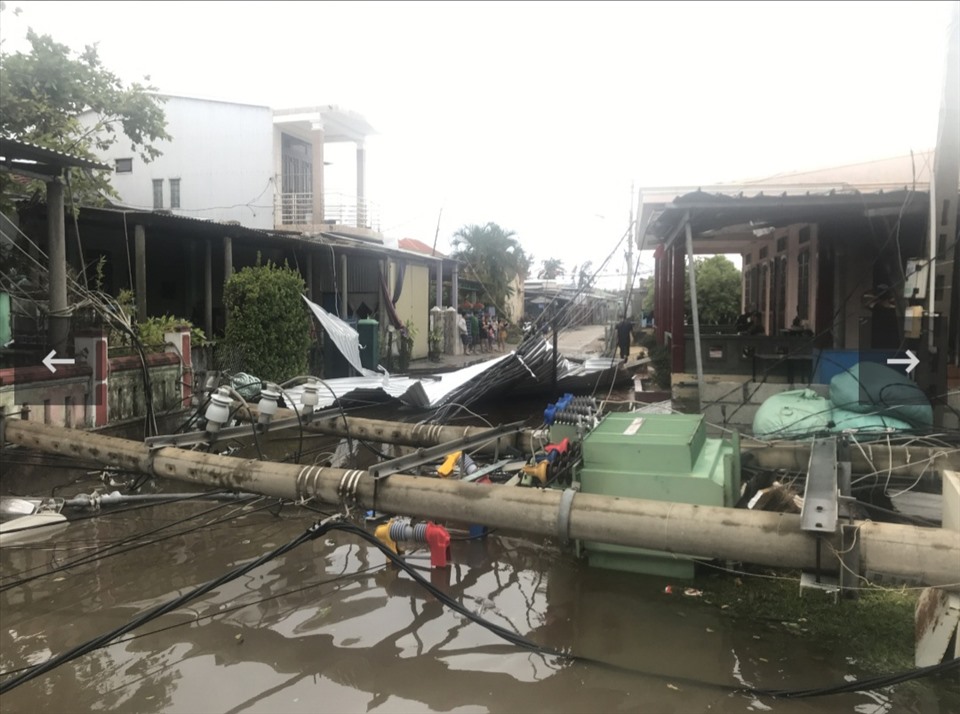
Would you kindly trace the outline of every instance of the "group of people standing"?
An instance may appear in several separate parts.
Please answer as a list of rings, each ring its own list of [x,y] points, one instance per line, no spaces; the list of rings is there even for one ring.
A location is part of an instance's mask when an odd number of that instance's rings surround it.
[[[484,314],[473,312],[466,314],[462,311],[458,317],[458,327],[465,354],[476,354],[479,348],[480,352],[493,352],[496,344],[497,351],[504,352],[506,343],[508,324],[505,318],[498,319]]]

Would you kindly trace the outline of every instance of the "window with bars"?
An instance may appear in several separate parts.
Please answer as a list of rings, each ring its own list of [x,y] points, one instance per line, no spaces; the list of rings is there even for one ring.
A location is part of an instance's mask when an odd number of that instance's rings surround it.
[[[153,206],[154,210],[163,209],[163,179],[155,179],[152,181],[153,191]]]

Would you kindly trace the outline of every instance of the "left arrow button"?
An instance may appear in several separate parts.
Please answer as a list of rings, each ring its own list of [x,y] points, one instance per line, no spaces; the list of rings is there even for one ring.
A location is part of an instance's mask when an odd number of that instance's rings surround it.
[[[75,358],[55,358],[56,350],[51,350],[42,361],[43,365],[52,373],[55,373],[57,370],[55,365],[59,364],[66,365],[71,365],[75,364]]]

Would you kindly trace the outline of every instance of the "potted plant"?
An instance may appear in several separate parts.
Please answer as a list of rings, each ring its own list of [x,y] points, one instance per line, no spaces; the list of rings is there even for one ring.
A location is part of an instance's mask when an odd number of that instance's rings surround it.
[[[438,362],[440,361],[443,349],[444,337],[444,333],[442,325],[436,325],[429,331],[429,357],[431,361]]]
[[[411,320],[407,320],[399,332],[400,337],[399,346],[398,367],[401,374],[408,370],[415,338],[418,332]]]

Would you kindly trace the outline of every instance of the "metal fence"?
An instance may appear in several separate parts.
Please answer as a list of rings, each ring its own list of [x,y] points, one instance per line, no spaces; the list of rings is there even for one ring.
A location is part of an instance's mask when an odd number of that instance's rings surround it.
[[[283,193],[278,196],[275,208],[275,225],[280,226],[293,226],[321,224],[334,224],[380,231],[380,216],[379,207],[372,201],[340,193],[324,193],[323,221],[315,220],[314,216],[312,191],[307,193]]]

